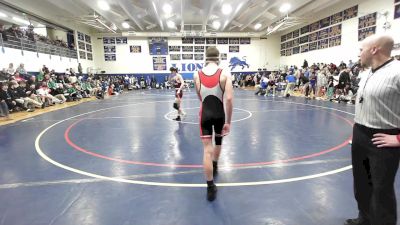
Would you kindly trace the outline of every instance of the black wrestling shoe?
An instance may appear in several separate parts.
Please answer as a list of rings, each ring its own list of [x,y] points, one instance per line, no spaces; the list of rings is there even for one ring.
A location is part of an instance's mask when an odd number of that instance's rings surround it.
[[[177,121],[181,121],[181,117],[179,116],[174,119],[173,120]]]
[[[345,225],[370,225],[370,223],[366,220],[362,218],[357,218],[353,219],[347,219],[344,224]]]
[[[216,197],[217,191],[217,187],[214,183],[214,185],[208,186],[207,189],[207,200],[210,201],[214,201]]]

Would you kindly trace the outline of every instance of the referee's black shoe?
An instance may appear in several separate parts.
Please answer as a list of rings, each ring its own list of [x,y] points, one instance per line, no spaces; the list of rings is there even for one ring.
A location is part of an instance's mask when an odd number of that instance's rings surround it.
[[[369,221],[368,221],[365,219],[358,217],[360,218],[351,219],[347,219],[345,223],[343,224],[346,225],[370,225]]]

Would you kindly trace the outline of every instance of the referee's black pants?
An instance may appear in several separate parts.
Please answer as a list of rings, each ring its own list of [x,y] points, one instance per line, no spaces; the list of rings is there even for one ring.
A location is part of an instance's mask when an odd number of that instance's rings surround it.
[[[400,133],[398,129],[386,130],[372,129],[355,123],[353,130],[352,153],[352,160],[354,183],[354,193],[357,201],[360,216],[369,221],[373,225],[396,225],[397,214],[396,204],[396,200],[394,188],[394,180],[399,166],[400,154],[400,148],[377,148],[372,142],[373,134],[377,133],[396,134]]]

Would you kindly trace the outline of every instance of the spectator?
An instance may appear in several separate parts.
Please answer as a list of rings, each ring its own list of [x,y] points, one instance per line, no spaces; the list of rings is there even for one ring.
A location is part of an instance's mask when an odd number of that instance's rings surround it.
[[[317,97],[321,97],[325,95],[326,85],[327,87],[327,82],[326,69],[323,69],[319,71],[317,77]]]
[[[269,79],[264,75],[262,75],[260,82],[260,84],[256,86],[257,92],[256,90],[255,95],[261,95],[266,89],[268,85]]]
[[[4,25],[2,24],[0,24],[0,33],[3,40],[4,41],[8,41],[6,30],[4,30]]]
[[[42,103],[33,98],[29,98],[31,93],[27,91],[26,84],[25,80],[21,81],[17,84],[15,85],[17,90],[18,96],[19,98],[23,100],[24,108],[30,109],[29,112],[32,112],[33,106],[40,108],[42,105]]]
[[[343,61],[343,59],[339,65],[340,68],[345,68],[346,66],[346,65]]]
[[[76,76],[75,77],[75,73],[71,73],[71,74],[68,79],[69,81],[69,83],[74,84],[77,82],[78,82],[78,80]]]
[[[302,72],[300,75],[299,81],[300,79],[300,81],[303,85],[303,93],[305,93],[305,97],[308,98],[309,98],[308,93],[309,95],[310,83],[309,78],[307,78]]]
[[[6,83],[4,83],[1,85],[2,89],[0,91],[0,101],[6,103],[7,107],[10,113],[11,112],[12,112],[16,106],[17,104],[16,102],[12,100],[12,97],[9,91],[8,90],[8,84]],[[5,108],[4,105],[3,107]]]
[[[52,95],[50,94],[50,90],[47,86],[47,84],[46,82],[42,82],[42,83],[38,90],[37,88],[37,93],[40,98],[41,98],[41,102],[47,103],[45,104],[48,105],[54,105],[56,103],[61,103],[61,100],[60,100],[56,98]]]
[[[41,70],[43,74],[50,73],[49,69],[47,69],[49,68],[45,66],[47,65],[43,65],[42,69]]]
[[[68,96],[69,95],[67,91],[64,87],[63,84],[59,83],[58,85],[57,83],[54,89],[53,88],[51,92],[54,97],[60,100],[60,104],[62,104],[67,101],[66,96]]]
[[[25,70],[24,65],[22,62],[20,65],[16,70],[16,72],[17,72],[23,77],[25,77],[27,75],[27,71]]]
[[[314,69],[310,69],[309,76],[310,86],[309,84],[310,89],[309,92],[310,96],[312,91],[313,94],[313,98],[317,97],[316,96],[316,87],[317,79],[317,75]]]
[[[294,75],[292,70],[290,70],[288,75],[286,77],[287,84],[286,87],[284,94],[285,97],[289,97],[291,95],[296,83],[296,77]]]
[[[5,92],[3,86],[7,86],[6,83],[0,83],[0,116],[5,118],[7,119],[11,118],[9,116],[9,110],[7,102],[8,98],[7,92]]]
[[[17,71],[16,73],[15,71],[14,78],[17,82],[24,80],[25,82],[25,79],[21,77],[19,72]]]
[[[25,90],[27,96],[31,99],[40,103],[42,108],[46,107],[45,106],[44,102],[42,102],[41,98],[37,95],[36,86],[37,85],[33,84],[31,85],[26,87]],[[21,86],[23,86],[22,82],[20,85]]]
[[[35,85],[36,87],[37,83],[36,80],[36,76],[32,76],[34,75],[30,76],[27,82],[27,86]]]
[[[16,24],[14,24],[7,30],[7,34],[8,33],[15,37],[16,38],[20,39],[21,37],[22,39],[22,33],[19,28]]]
[[[275,97],[276,91],[276,80],[274,72],[273,74],[272,72],[269,76],[268,86],[267,87],[266,91],[265,96],[268,96],[270,90],[272,89],[273,93],[272,91],[272,97]]]
[[[35,34],[33,30],[34,30],[34,26],[30,25],[29,24],[27,31],[26,30],[26,35],[28,39],[29,40],[34,42],[36,41],[35,38]]]
[[[344,67],[339,75],[339,83],[337,88],[339,89],[343,89],[347,86],[345,85],[350,85],[351,81],[350,76],[350,69],[345,67]]]
[[[305,58],[303,64],[302,68],[304,69],[308,68],[308,63]]]
[[[349,68],[353,68],[354,64],[355,65],[350,58],[348,65]]]
[[[8,69],[7,67],[7,72],[8,76],[13,76],[15,72],[15,70],[13,66],[13,63],[10,63]]]
[[[81,63],[78,63],[78,72],[81,77],[82,75],[82,68]]]
[[[11,81],[9,85],[9,89],[8,90],[12,100],[16,102],[16,106],[18,111],[22,109],[25,110],[29,109],[25,103],[24,99],[20,96],[17,87],[18,89],[18,85],[17,81],[13,80],[14,81]]]
[[[8,80],[9,76],[7,73],[7,72],[6,68],[2,68],[4,69],[0,71],[0,82],[3,82]]]

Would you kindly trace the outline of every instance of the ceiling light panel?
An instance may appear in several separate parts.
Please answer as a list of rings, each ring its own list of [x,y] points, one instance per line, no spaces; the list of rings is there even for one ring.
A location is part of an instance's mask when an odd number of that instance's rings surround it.
[[[212,25],[214,29],[218,30],[220,28],[221,24],[220,22],[216,20],[217,21],[213,21]]]
[[[281,13],[285,13],[288,12],[291,7],[292,6],[288,3],[284,3],[279,9],[279,10]]]
[[[169,21],[171,20],[167,21],[167,26],[172,29],[173,28],[177,27],[176,26],[174,21]]]
[[[110,7],[108,3],[102,0],[100,1],[98,1],[98,7],[102,10],[106,11],[110,10]]]
[[[130,28],[130,25],[126,22],[124,22],[120,25],[122,25],[122,27],[126,29]]]
[[[173,13],[172,12],[172,6],[170,4],[166,3],[162,6],[164,7],[162,8],[164,13],[169,14]]]
[[[222,10],[221,8],[223,14],[225,15],[229,15],[232,11],[232,6],[229,4],[223,4],[222,6]]]

